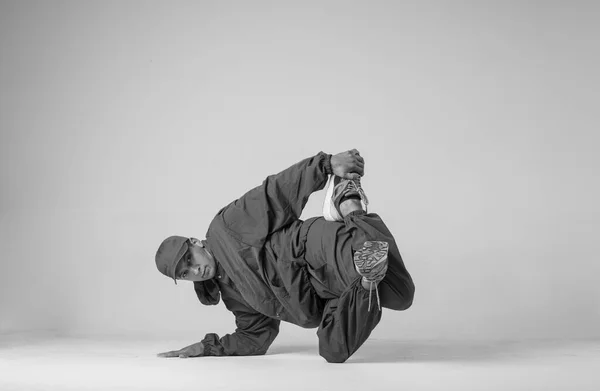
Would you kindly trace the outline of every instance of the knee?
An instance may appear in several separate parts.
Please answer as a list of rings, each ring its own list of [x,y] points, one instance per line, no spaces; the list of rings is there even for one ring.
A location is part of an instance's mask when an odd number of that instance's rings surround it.
[[[403,310],[407,309],[412,306],[413,300],[414,300],[415,288],[414,284],[411,279],[408,285],[407,291],[406,293],[406,297]]]
[[[405,310],[411,307],[414,299],[415,287],[413,282],[410,279],[403,288],[392,301],[385,306],[390,309],[400,311]]]
[[[319,351],[320,356],[324,358],[328,363],[344,363],[349,357],[349,355],[345,353],[339,352],[335,353],[321,349]]]
[[[326,356],[320,355],[325,358],[325,360],[329,363],[335,363],[339,364],[343,363],[347,361],[348,357],[344,355],[334,356]]]

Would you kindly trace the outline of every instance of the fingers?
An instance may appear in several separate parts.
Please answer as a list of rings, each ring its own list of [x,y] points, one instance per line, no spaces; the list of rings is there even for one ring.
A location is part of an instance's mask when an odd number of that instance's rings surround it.
[[[182,358],[188,358],[191,356],[190,353],[183,350],[179,350],[175,351],[171,351],[157,354],[157,357],[166,358],[177,358],[175,357]]]
[[[355,180],[359,178],[364,175],[364,169],[365,165],[364,158],[360,156],[358,149],[353,149],[349,151],[351,158],[347,167],[347,172],[345,176],[346,179],[351,179]]]
[[[359,169],[364,170],[364,168],[365,162],[363,157],[362,157],[357,149],[353,149],[347,152],[352,156],[352,164],[356,165]],[[360,175],[363,175],[362,171],[361,173],[360,171]]]
[[[157,357],[166,358],[188,358],[192,356],[187,352],[183,351],[168,351],[170,352],[166,352],[157,354]]]
[[[348,151],[351,155],[357,158],[362,159],[362,158],[359,151],[357,149],[353,149],[349,151]]]
[[[179,350],[171,351],[157,354],[158,357],[177,357],[181,358],[198,357],[203,355],[204,351],[204,346],[202,342],[199,342],[183,348]]]
[[[360,176],[359,177],[364,175],[364,169],[365,167],[364,160],[362,161],[358,161],[358,160],[353,164],[354,166],[349,171],[349,172],[358,174]]]
[[[347,150],[347,151],[339,153],[331,157],[331,166],[334,174],[347,179],[351,179],[355,180],[364,175],[365,163],[364,158],[362,157],[357,149]]]
[[[346,173],[344,176],[345,179],[353,180],[357,180],[361,178],[361,175],[357,173]]]
[[[180,351],[178,350],[176,351],[170,351],[157,354],[157,357],[166,358],[179,357],[180,353]]]
[[[362,166],[356,164],[349,167],[348,166],[347,174],[357,174],[359,177],[364,175],[364,165]]]

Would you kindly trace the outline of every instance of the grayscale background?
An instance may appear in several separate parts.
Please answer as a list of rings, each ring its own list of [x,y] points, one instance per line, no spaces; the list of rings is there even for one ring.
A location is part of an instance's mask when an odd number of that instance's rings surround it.
[[[192,344],[209,332],[233,332],[235,318],[222,306],[202,307],[189,284],[175,285],[156,270],[153,256],[162,239],[173,234],[202,238],[216,211],[272,174],[320,151],[334,153],[357,147],[366,161],[364,185],[374,212],[380,213],[394,234],[416,285],[415,305],[407,312],[386,312],[372,336],[381,339],[490,339],[591,338],[600,336],[600,229],[599,132],[600,6],[593,2],[236,2],[126,2],[0,1],[0,333],[35,332],[63,335],[176,336]],[[284,323],[277,343],[300,341],[317,344],[315,332]],[[302,217],[319,216],[323,192],[313,196]]]

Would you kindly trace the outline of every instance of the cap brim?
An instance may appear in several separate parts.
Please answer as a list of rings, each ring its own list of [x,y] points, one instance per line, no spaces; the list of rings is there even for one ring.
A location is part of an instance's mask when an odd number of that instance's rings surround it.
[[[176,284],[177,284],[176,273],[177,267],[185,254],[188,250],[189,247],[186,240],[182,245],[180,249],[175,257],[176,261],[174,265],[172,273],[173,273],[171,277],[172,277],[175,283]]]

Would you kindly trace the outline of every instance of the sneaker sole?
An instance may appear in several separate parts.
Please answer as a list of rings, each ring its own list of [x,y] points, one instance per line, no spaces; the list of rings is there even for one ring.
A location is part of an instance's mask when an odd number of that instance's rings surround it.
[[[361,249],[355,252],[354,257],[354,262],[357,270],[360,275],[368,279],[372,275],[373,271],[383,268],[384,266],[387,270],[387,257],[389,248],[389,244],[387,242],[379,241],[366,241]]]

